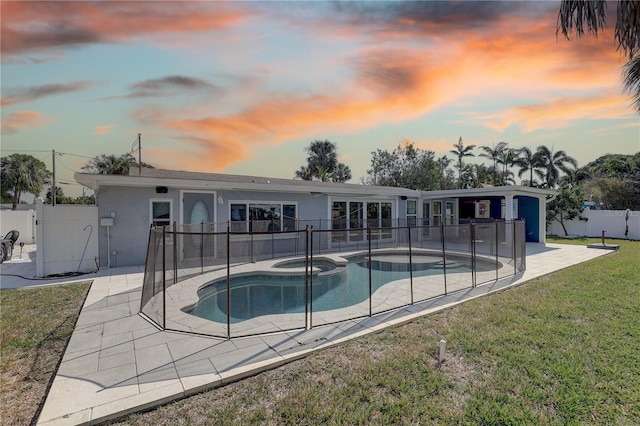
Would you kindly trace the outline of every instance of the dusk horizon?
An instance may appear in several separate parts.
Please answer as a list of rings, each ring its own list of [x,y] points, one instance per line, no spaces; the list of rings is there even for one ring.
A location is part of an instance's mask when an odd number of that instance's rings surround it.
[[[335,142],[340,161],[351,168],[354,184],[367,176],[373,150],[391,150],[408,141],[421,149],[434,151],[436,156],[448,155],[461,136],[465,145],[490,146],[505,141],[512,148],[547,146],[568,153],[582,166],[606,154],[633,154],[640,151],[640,119],[622,85],[621,68],[626,61],[614,42],[615,7],[608,7],[609,25],[595,37],[589,35],[569,41],[555,31],[560,2],[22,2],[2,1],[1,52],[2,157],[17,152],[31,154],[51,167],[53,150],[64,154],[56,158],[58,180],[73,184],[73,176],[90,158],[102,154],[123,155],[136,147],[137,134],[142,134],[143,162],[165,169],[289,178],[306,162],[305,148],[315,139]],[[83,190],[78,184],[63,186],[65,194],[76,195]],[[472,163],[489,163],[476,151]]]

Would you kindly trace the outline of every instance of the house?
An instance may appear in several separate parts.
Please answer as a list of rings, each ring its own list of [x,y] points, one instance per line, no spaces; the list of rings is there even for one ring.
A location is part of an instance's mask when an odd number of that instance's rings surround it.
[[[527,241],[545,243],[545,209],[546,197],[554,195],[554,191],[519,186],[493,187],[443,191],[418,191],[404,188],[332,183],[287,179],[154,169],[132,169],[130,175],[74,174],[77,182],[95,191],[100,221],[99,248],[101,266],[144,265],[150,225],[160,226],[175,223],[183,225],[193,224],[197,232],[201,223],[215,223],[214,231],[261,232],[288,230],[313,225],[315,229],[338,229],[422,225],[449,225],[481,220],[525,218],[526,222]]]

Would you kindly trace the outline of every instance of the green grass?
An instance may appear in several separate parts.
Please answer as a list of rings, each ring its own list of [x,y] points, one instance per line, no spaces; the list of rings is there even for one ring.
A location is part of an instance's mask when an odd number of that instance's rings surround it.
[[[42,288],[11,290],[0,290],[0,354],[0,390],[2,397],[0,408],[0,418],[3,424],[29,424],[37,412],[43,400],[49,382],[59,362],[67,342],[71,335],[80,309],[90,285],[89,281],[75,284],[54,286]]]
[[[609,424],[634,425],[640,422],[640,242],[615,240],[621,250],[533,281],[522,286],[468,302],[463,305],[319,352],[265,373],[142,413],[135,414],[113,423],[130,425],[293,424],[460,424],[477,425],[542,424],[546,425]],[[61,355],[88,287],[84,284],[24,291],[4,290],[0,292],[2,311],[2,399],[0,415],[3,424],[28,424],[42,400],[46,386]],[[441,367],[437,366],[438,340],[447,339],[447,359]],[[555,240],[549,241],[584,245],[599,239]]]
[[[531,424],[557,425],[588,424],[640,424],[640,253],[640,242],[615,241],[621,245],[620,251],[530,282],[523,286],[469,302],[448,310],[313,354],[303,359],[233,384],[166,405],[150,412],[131,416],[119,422],[126,425],[221,424],[446,424],[492,425]],[[436,365],[439,339],[447,340],[447,358],[441,368]],[[551,241],[584,245],[597,239]]]

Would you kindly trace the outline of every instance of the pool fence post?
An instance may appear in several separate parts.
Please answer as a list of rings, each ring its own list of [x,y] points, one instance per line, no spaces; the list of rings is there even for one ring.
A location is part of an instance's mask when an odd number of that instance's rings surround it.
[[[448,294],[447,289],[447,282],[446,261],[446,252],[445,235],[445,231],[444,222],[441,222],[441,239],[442,243],[443,263],[443,273],[444,279],[445,295],[447,295]]]
[[[204,273],[204,221],[202,221],[201,224],[201,273]]]
[[[514,275],[518,274],[517,273],[517,261],[516,256],[517,258],[516,243],[516,223],[515,219],[512,219],[512,229],[513,227],[512,236],[512,245],[513,249],[512,249],[514,269]]]
[[[305,302],[309,307],[309,328],[313,327],[312,317],[313,315],[313,238],[314,234],[313,229],[313,225],[311,225],[310,238],[309,263],[309,288],[310,286],[309,295],[309,299]]]
[[[162,247],[163,245],[162,254],[162,285],[163,289],[162,306],[162,323],[163,321],[162,328],[164,330],[166,330],[166,226],[163,226],[162,231]]]
[[[521,271],[525,271],[526,270],[527,260],[527,255],[526,246],[527,248],[526,242],[527,244],[526,238],[527,234],[526,227],[526,218],[522,218],[521,224],[522,230],[523,241],[522,242],[522,260]]]
[[[173,236],[173,267],[174,271],[173,284],[177,283],[178,273],[177,274],[178,268],[177,246],[177,237],[176,231],[177,225],[175,221],[174,221],[172,234]]]
[[[276,258],[275,257],[275,249],[274,236],[274,232],[272,229],[271,236],[271,241],[272,259]]]
[[[413,277],[413,272],[412,251],[411,228],[410,224],[407,220],[408,243],[409,255],[409,261],[410,287],[411,305],[415,304],[414,303]]]
[[[305,310],[305,329],[308,330],[309,328],[309,308],[307,303],[309,294],[309,225],[306,225],[305,232],[305,283],[304,296],[305,304],[304,302]]]
[[[369,293],[369,316],[372,316],[372,263],[371,240],[371,224],[369,223],[367,228],[368,238],[368,271]]]
[[[475,249],[476,251],[475,242],[475,227],[472,219],[471,218],[469,223],[470,227],[470,235],[471,263],[472,283],[472,287],[476,287],[475,264]]]
[[[251,262],[254,263],[256,262],[255,258],[254,247],[254,242],[253,225],[252,221],[250,221],[251,226],[249,231],[250,235],[250,239],[251,243],[250,248],[251,258]]]
[[[227,287],[227,298],[226,302],[227,308],[227,339],[231,339],[230,318],[230,313],[231,315],[230,308],[230,226],[228,223],[227,232],[227,277],[226,281]]]
[[[494,220],[495,226],[495,249],[496,253],[495,266],[496,281],[498,281],[499,277],[498,273],[499,267],[499,236],[498,221]]]

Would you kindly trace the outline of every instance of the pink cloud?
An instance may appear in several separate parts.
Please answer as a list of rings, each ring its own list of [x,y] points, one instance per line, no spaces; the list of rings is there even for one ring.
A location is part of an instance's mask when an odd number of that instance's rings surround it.
[[[357,41],[347,57],[335,62],[347,67],[351,79],[340,83],[340,87],[320,88],[314,93],[286,94],[272,93],[268,100],[258,100],[254,95],[248,105],[234,113],[202,116],[202,109],[192,114],[156,106],[154,113],[135,113],[147,123],[170,129],[178,137],[192,142],[192,148],[187,156],[181,158],[181,167],[202,170],[219,169],[251,157],[256,147],[275,145],[305,138],[316,138],[327,132],[353,132],[379,125],[417,118],[437,108],[465,105],[479,113],[467,117],[469,121],[500,131],[517,124],[526,132],[544,128],[563,128],[583,119],[627,117],[630,112],[619,88],[620,57],[615,51],[611,29],[603,31],[597,39],[589,37],[571,43],[555,36],[556,8],[548,6],[536,15],[491,12],[504,7],[517,12],[518,2],[479,5],[459,2],[455,14],[432,4],[426,12],[407,10],[389,18],[373,13],[347,22],[319,21],[312,27],[319,39],[333,40],[337,37],[351,37]],[[455,140],[443,140],[420,141],[418,147],[448,152]],[[166,150],[156,154],[176,162],[175,152]],[[511,107],[497,109],[493,106],[509,98]],[[364,4],[348,4],[339,7],[362,8]]]
[[[2,121],[2,134],[13,134],[24,128],[36,128],[41,127],[53,121],[48,117],[41,113],[36,111],[17,111],[10,114],[7,118]]]
[[[615,93],[607,92],[590,97],[584,96],[563,97],[555,98],[543,103],[512,107],[497,114],[486,121],[487,126],[501,132],[511,125],[519,124],[524,132],[530,132],[542,129],[553,129],[567,127],[574,121],[586,119],[622,119],[632,116],[632,111],[621,101],[621,97]]]
[[[93,135],[97,136],[101,136],[106,134],[113,128],[117,126],[115,125],[99,125],[101,126],[97,126],[93,133]]]
[[[2,35],[2,55],[14,55],[29,52],[43,53],[61,47],[76,47],[96,43],[113,43],[151,34],[155,34],[218,30],[239,22],[248,13],[240,10],[229,3],[219,2],[113,2],[22,2],[18,1],[8,2],[2,1],[1,5],[3,18],[1,23]]]

